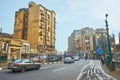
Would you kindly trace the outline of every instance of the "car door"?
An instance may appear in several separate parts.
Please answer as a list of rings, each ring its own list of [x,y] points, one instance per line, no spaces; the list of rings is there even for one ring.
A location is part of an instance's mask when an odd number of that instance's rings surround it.
[[[29,60],[24,60],[24,64],[23,64],[27,70],[31,69],[32,68],[31,64]]]
[[[36,66],[35,62],[31,61],[30,62],[31,69],[35,69],[36,67]]]

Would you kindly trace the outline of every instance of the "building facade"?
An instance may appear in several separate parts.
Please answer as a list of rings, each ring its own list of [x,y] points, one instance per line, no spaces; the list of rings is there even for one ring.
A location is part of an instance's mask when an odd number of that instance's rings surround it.
[[[74,30],[72,34],[69,36],[68,41],[68,52],[71,53],[75,53],[80,51],[79,47],[80,49],[80,41],[79,43],[80,39],[80,30]]]
[[[22,39],[28,40],[30,43],[31,49],[37,49],[38,51],[38,52],[42,53],[53,54],[55,50],[55,17],[56,15],[54,11],[53,10],[49,10],[42,6],[43,5],[36,4],[36,3],[31,1],[28,5],[28,8],[23,8],[16,12],[15,19],[14,33],[13,38]]]
[[[96,29],[95,30],[95,49],[98,48],[103,48],[103,50],[106,46],[107,48],[107,33],[106,29],[102,28],[98,28]]]
[[[0,42],[0,60],[4,62],[7,61],[8,63],[12,61],[12,59],[16,60],[17,59],[28,58],[31,56],[29,54],[30,46],[29,42],[26,40],[17,39],[9,38],[10,37],[7,38],[2,36],[2,38]]]
[[[68,52],[72,52],[74,53],[81,52],[85,52],[83,51],[88,52],[91,53],[89,52],[93,51],[94,47],[93,49],[93,38],[94,30],[92,28],[86,27],[87,28],[83,28],[79,30],[74,30],[70,37],[68,39]]]
[[[27,40],[27,34],[28,20],[28,9],[27,8],[21,8],[23,9],[19,9],[19,11],[16,11],[15,14],[15,18],[14,27],[14,31],[13,38],[18,39],[22,39]]]

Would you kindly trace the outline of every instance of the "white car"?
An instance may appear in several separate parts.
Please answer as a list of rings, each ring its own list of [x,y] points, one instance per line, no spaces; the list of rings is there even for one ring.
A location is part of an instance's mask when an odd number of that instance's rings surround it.
[[[77,61],[79,60],[79,56],[74,56],[74,60]]]
[[[73,57],[67,57],[64,59],[64,63],[74,63],[74,59],[71,58]]]

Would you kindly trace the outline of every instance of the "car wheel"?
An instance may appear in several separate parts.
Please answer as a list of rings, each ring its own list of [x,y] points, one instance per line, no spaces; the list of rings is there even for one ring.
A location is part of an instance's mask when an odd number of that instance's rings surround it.
[[[12,72],[15,72],[15,70],[12,70]]]
[[[25,72],[25,68],[23,68],[22,67],[21,72]]]

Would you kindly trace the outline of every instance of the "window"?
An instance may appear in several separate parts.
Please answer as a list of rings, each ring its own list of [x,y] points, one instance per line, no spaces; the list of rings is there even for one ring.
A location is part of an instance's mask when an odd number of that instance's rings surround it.
[[[22,63],[24,61],[22,60],[18,60],[14,61],[14,63]]]
[[[39,32],[39,36],[42,36],[44,34],[41,32]]]
[[[30,63],[30,61],[28,60],[24,60],[24,63]]]

